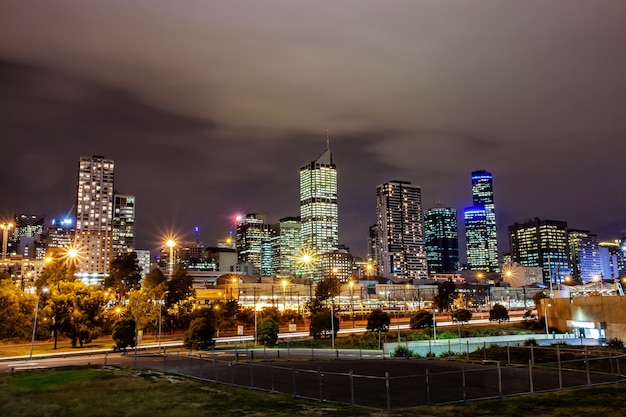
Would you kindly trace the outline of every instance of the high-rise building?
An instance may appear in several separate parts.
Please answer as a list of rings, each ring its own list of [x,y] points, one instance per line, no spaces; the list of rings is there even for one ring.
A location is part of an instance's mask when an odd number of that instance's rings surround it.
[[[75,238],[75,227],[74,220],[70,217],[66,217],[61,219],[52,219],[51,223],[47,230],[47,235],[45,241],[46,243],[47,255],[53,256],[61,253],[63,249],[71,247],[73,245]]]
[[[516,223],[509,227],[509,234],[511,250],[511,260],[523,266],[542,267],[544,283],[549,284],[556,284],[564,282],[566,276],[572,274],[569,266],[568,239],[567,223],[562,221],[544,220],[536,218],[523,224]]]
[[[620,257],[622,253],[619,241],[609,241],[605,242],[599,242],[600,260],[600,267],[601,273],[594,278],[603,278],[607,279],[612,278],[616,278],[620,276]]]
[[[44,217],[40,215],[25,214],[15,215],[15,227],[13,233],[13,241],[15,252],[25,258],[36,259],[44,259],[45,255],[44,228]]]
[[[458,238],[457,221],[456,210],[452,208],[447,208],[440,204],[426,211],[424,215],[425,247],[429,272],[441,273],[459,271],[459,261]]]
[[[79,260],[77,264],[80,272],[88,273],[92,276],[100,276],[107,273],[112,256],[112,236],[114,181],[114,162],[101,156],[80,157],[76,210],[76,244],[80,252]]]
[[[476,270],[481,270],[487,272],[495,272],[499,271],[495,209],[493,187],[493,178],[492,174],[483,170],[472,172],[472,192],[473,206],[465,209],[464,215],[466,230],[466,244],[468,264],[469,269]]]
[[[338,215],[337,192],[337,172],[328,143],[324,153],[317,159],[300,168],[300,209],[302,245],[318,255],[338,249]]]
[[[421,195],[421,187],[412,185],[411,182],[394,180],[381,185],[377,186],[377,226],[378,242],[375,246],[378,253],[375,257],[378,261],[378,268],[379,274],[404,279],[423,279],[428,277],[428,271],[424,243],[424,234]]]
[[[252,273],[256,275],[270,276],[272,272],[271,255],[272,253],[271,248],[272,228],[266,222],[266,217],[255,213],[248,213],[245,217],[240,219],[236,226],[236,243],[238,262],[251,264],[253,268]]]
[[[573,277],[584,283],[591,282],[596,276],[600,276],[602,269],[601,264],[599,243],[597,235],[589,233],[591,231],[568,229],[568,239],[570,262]]]
[[[135,231],[134,227],[135,219],[135,197],[131,195],[114,194],[114,205],[112,229],[112,234],[113,256],[134,251],[135,249]]]
[[[298,255],[302,247],[301,238],[301,223],[299,217],[287,217],[279,220],[279,224],[273,227],[277,232],[272,238],[272,254],[273,252],[272,269],[272,276],[294,276],[298,274],[300,261]]]

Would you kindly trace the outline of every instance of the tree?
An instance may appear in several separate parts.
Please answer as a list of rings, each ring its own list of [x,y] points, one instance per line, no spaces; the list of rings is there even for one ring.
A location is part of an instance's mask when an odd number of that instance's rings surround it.
[[[185,334],[183,345],[188,348],[197,349],[205,349],[209,347],[213,344],[213,339],[215,335],[215,329],[209,321],[204,318],[196,318],[192,320],[189,328]]]
[[[310,329],[310,334],[314,339],[318,339],[324,336],[328,336],[332,332],[334,324],[334,335],[335,337],[340,327],[339,319],[333,314],[332,318],[333,320],[333,325],[331,325],[331,319],[330,310],[324,310],[311,316]]]
[[[340,294],[341,290],[341,284],[339,280],[336,276],[331,275],[325,277],[317,283],[315,290],[315,298],[306,303],[306,307],[311,313],[313,315],[325,309],[325,302]]]
[[[103,316],[104,296],[102,291],[94,287],[87,285],[81,281],[77,280],[71,282],[61,281],[50,287],[43,312],[52,320],[53,326],[54,345],[55,349],[59,332],[69,338],[73,347],[79,346],[83,347],[84,343],[89,343],[100,335]]]
[[[532,298],[534,303],[535,303],[536,308],[539,308],[542,299],[548,298],[548,295],[545,290],[544,292],[543,290],[535,293]]]
[[[419,329],[428,327],[432,327],[433,323],[433,314],[426,310],[423,309],[416,311],[415,315],[411,317],[410,322],[410,329]]]
[[[457,322],[466,323],[470,321],[472,317],[472,312],[466,309],[458,309],[451,314],[452,318],[453,321]]]
[[[152,289],[158,287],[167,281],[165,276],[162,271],[158,268],[154,268],[144,277],[143,282],[143,287],[147,289]]]
[[[500,323],[504,321],[509,321],[509,317],[508,312],[505,307],[497,303],[496,303],[490,311],[489,314],[489,320],[492,321],[496,321]]]
[[[439,284],[437,288],[437,293],[434,298],[434,300],[437,305],[442,312],[448,310],[453,302],[456,298],[458,292],[456,286],[453,281],[450,279],[446,281]]]
[[[139,289],[141,280],[141,269],[139,266],[136,252],[129,252],[127,253],[122,253],[117,256],[110,262],[109,273],[103,280],[103,284],[104,288],[109,288],[116,292],[119,300],[126,298],[126,294],[130,291]]]
[[[193,278],[189,276],[183,268],[178,268],[172,275],[171,279],[167,283],[167,290],[169,291],[166,297],[166,304],[172,314],[172,319],[175,320],[175,327],[180,328],[185,328],[188,322],[188,317],[192,310],[193,304],[190,297],[196,296],[192,286],[193,284]]]
[[[375,309],[369,314],[366,329],[369,331],[385,332],[388,331],[391,320],[390,315],[380,309]]]
[[[261,344],[268,345],[272,345],[276,344],[278,338],[279,328],[278,324],[275,320],[270,317],[267,317],[262,319],[258,326],[257,335],[258,333],[258,339]]]
[[[114,324],[112,328],[112,338],[116,343],[116,349],[120,349],[126,350],[127,346],[135,347],[135,337],[136,325],[135,320],[131,318],[124,317],[117,320]]]
[[[11,279],[0,279],[0,340],[25,340],[30,337],[34,315],[36,296],[30,295],[25,293],[14,285]]]

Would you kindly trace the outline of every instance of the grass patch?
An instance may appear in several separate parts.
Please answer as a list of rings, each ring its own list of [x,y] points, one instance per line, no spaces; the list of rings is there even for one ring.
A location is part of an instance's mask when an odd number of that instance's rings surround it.
[[[155,371],[90,367],[69,367],[52,370],[25,371],[0,375],[0,415],[10,417],[82,416],[87,417],[165,415],[175,417],[195,417],[207,415],[232,417],[272,415],[276,417],[289,416],[388,416],[393,417],[417,415],[439,417],[499,416],[506,417],[542,416],[557,417],[595,416],[612,417],[622,416],[626,405],[626,392],[623,385],[611,385],[588,389],[582,389],[449,406],[420,407],[396,410],[389,412],[335,404],[293,399],[287,395],[269,393],[192,380]]]

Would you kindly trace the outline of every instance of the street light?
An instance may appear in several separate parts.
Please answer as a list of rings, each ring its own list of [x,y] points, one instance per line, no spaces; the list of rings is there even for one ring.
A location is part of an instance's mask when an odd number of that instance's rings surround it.
[[[160,352],[161,344],[162,322],[162,304],[163,298],[167,293],[168,295],[169,291],[165,291],[159,298],[159,317],[158,338],[158,348]]]
[[[172,239],[168,239],[166,243],[166,244],[169,248],[169,279],[171,279],[173,274],[173,249],[176,245],[175,241]]]
[[[0,226],[3,230],[3,240],[2,255],[3,259],[7,259],[8,243],[8,234],[9,230],[13,228],[14,224],[10,222],[6,222],[8,223],[1,223]]]
[[[282,284],[283,292],[283,312],[286,311],[286,292],[287,280],[285,279],[283,279],[281,283]]]
[[[349,282],[350,294],[350,306],[352,323],[352,327],[355,328],[355,322],[353,304],[353,293],[354,281],[350,280]]]
[[[546,302],[544,306],[544,319],[545,321],[546,335],[550,336],[549,335],[549,331],[547,313],[547,308],[552,306],[552,305]]]
[[[43,288],[38,294],[37,297],[35,313],[34,319],[32,336],[29,360],[32,359],[34,344],[36,332],[37,319],[38,315],[38,310],[40,298],[41,294],[47,292],[48,290],[47,288]]]

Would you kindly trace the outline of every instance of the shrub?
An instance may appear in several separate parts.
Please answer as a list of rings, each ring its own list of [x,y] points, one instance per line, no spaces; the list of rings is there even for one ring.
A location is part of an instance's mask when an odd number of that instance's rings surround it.
[[[431,327],[433,323],[433,316],[428,310],[421,310],[417,311],[415,315],[410,319],[410,329],[418,329],[427,327]]]
[[[258,330],[257,331],[258,335],[258,339],[261,344],[268,345],[275,345],[278,338],[279,328],[278,323],[271,317],[266,317],[261,320],[258,326]]]
[[[523,344],[525,346],[538,346],[538,343],[536,339],[532,338],[528,339],[526,339]]]
[[[190,327],[186,332],[184,337],[183,346],[187,348],[200,349],[205,349],[209,347],[213,344],[213,338],[215,335],[215,329],[207,319],[203,318],[196,318],[190,323]]]
[[[608,346],[614,348],[622,348],[624,347],[624,343],[621,339],[615,338],[612,339],[608,341]]]
[[[392,356],[395,357],[400,357],[409,358],[413,356],[413,352],[405,346],[401,345],[400,345],[393,351]]]

